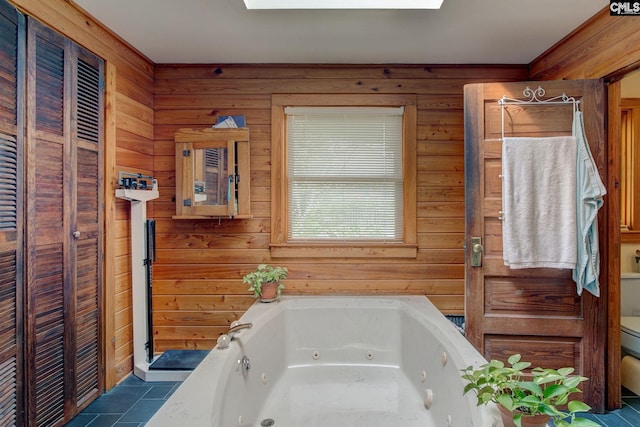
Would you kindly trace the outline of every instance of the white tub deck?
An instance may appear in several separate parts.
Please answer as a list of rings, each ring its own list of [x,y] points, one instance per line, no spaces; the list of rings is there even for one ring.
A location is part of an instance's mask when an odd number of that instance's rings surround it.
[[[477,407],[472,393],[462,396],[464,385],[459,371],[470,365],[480,365],[486,361],[445,317],[425,297],[358,297],[288,297],[278,303],[254,305],[242,318],[241,322],[252,322],[254,327],[240,331],[226,350],[215,348],[148,423],[148,427],[314,427],[452,427],[492,427],[501,425],[496,407]],[[244,356],[250,359],[251,369],[244,376],[239,362]]]

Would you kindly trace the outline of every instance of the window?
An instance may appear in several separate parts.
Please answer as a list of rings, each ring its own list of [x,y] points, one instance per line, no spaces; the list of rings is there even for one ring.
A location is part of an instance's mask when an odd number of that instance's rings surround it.
[[[415,257],[417,252],[416,235],[416,109],[415,96],[399,95],[275,95],[272,101],[272,256],[364,257]]]
[[[287,142],[288,196],[288,241],[337,241],[353,240],[402,242],[402,221],[402,203],[403,193],[402,170],[402,122],[403,108],[367,107],[286,107],[285,112]]]

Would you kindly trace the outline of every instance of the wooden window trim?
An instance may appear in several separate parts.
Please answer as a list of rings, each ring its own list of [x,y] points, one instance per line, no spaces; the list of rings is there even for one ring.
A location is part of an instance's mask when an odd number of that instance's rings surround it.
[[[417,168],[416,159],[417,99],[416,95],[340,95],[315,94],[281,94],[272,96],[271,173],[271,257],[346,257],[415,258],[417,254]],[[404,107],[403,128],[403,191],[404,203],[403,212],[404,230],[402,243],[365,243],[359,242],[308,244],[287,242],[287,190],[287,166],[286,133],[285,127],[286,121],[284,110],[286,106],[357,106]]]
[[[622,113],[627,115],[630,128],[626,135],[621,135],[622,140],[623,157],[623,161],[626,165],[625,169],[634,172],[632,176],[623,176],[621,200],[622,216],[623,225],[628,227],[630,230],[622,230],[622,243],[635,243],[640,242],[640,199],[637,195],[640,188],[640,174],[637,169],[640,165],[640,98],[626,98],[621,100],[621,107]],[[630,141],[624,142],[625,137],[630,137]]]

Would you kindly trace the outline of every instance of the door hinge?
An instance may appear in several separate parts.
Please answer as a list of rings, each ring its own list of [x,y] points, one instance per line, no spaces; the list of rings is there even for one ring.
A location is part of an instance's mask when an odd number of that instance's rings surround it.
[[[191,205],[191,199],[184,199],[183,202],[183,206],[190,207]]]
[[[189,157],[190,155],[190,150],[183,150],[183,157]]]

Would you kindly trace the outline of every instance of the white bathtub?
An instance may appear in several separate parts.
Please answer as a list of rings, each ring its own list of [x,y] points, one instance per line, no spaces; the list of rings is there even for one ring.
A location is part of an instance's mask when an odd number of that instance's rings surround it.
[[[286,297],[277,303],[267,304],[255,303],[240,320],[253,323],[253,327],[239,332],[226,350],[214,348],[149,422],[146,426],[215,427],[267,426],[282,427],[311,426],[334,427],[425,427],[434,426],[485,427],[501,425],[495,406],[477,407],[474,393],[463,396],[464,383],[460,378],[460,370],[470,365],[478,365],[486,362],[451,323],[424,297],[414,296],[350,297]],[[251,367],[245,377],[239,365],[243,356],[248,356]]]

